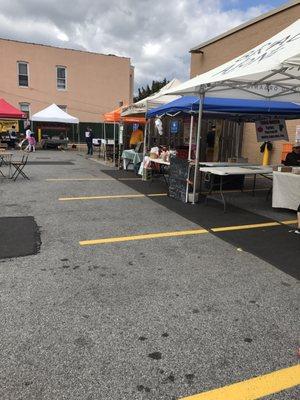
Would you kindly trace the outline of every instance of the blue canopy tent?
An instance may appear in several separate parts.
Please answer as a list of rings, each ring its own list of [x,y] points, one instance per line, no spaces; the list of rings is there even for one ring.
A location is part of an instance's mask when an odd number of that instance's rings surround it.
[[[203,118],[220,118],[238,121],[251,122],[268,116],[279,117],[285,119],[296,119],[300,118],[300,104],[291,102],[264,100],[238,99],[205,97],[203,107]],[[186,113],[191,115],[190,139],[189,154],[189,160],[191,155],[191,144],[193,121],[193,115],[197,114],[199,110],[199,97],[195,96],[184,96],[171,102],[152,109],[147,112],[146,118],[160,117],[164,115],[174,116],[180,113]]]
[[[203,110],[204,113],[209,113],[209,116],[224,118],[231,118],[246,121],[251,121],[257,119],[261,116],[274,116],[281,117],[285,119],[296,119],[300,117],[300,104],[297,103],[265,100],[255,100],[208,97],[204,99]],[[174,115],[181,112],[188,113],[198,113],[199,107],[199,97],[193,96],[185,96],[156,108],[149,110],[146,115],[147,118],[166,115]]]
[[[266,100],[239,99],[231,98],[223,98],[205,97],[203,103],[202,118],[226,119],[233,120],[240,122],[252,122],[267,117],[275,117],[285,119],[296,119],[300,118],[300,104],[291,102],[287,102]],[[189,146],[189,152],[188,159],[191,160],[192,139],[193,131],[193,123],[194,115],[198,115],[200,98],[196,96],[184,96],[171,102],[150,110],[146,113],[146,118],[160,117],[166,115],[171,116],[175,116],[181,113],[191,114]]]

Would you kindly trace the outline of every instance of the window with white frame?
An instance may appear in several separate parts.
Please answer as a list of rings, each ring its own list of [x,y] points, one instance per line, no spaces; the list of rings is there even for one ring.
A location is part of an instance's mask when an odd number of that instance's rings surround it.
[[[30,118],[30,103],[25,103],[26,102],[22,103],[19,103],[20,110],[25,114],[26,114],[27,119],[29,120]]]
[[[58,105],[59,108],[64,111],[67,112],[67,105]]]
[[[29,85],[28,67],[28,63],[26,62],[20,61],[17,63],[18,71],[18,85],[21,87],[28,87]]]
[[[57,83],[57,89],[60,90],[65,90],[67,86],[66,77],[66,67],[62,66],[58,66],[56,67]]]

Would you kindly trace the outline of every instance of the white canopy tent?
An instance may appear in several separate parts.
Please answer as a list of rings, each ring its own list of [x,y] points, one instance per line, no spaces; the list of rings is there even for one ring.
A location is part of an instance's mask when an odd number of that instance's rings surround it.
[[[66,112],[64,111],[55,104],[53,104],[34,114],[31,119],[32,121],[47,122],[55,122],[62,123],[77,124],[79,123],[79,119],[70,115]]]
[[[121,116],[138,115],[145,115],[147,111],[151,109],[170,102],[176,99],[181,96],[175,95],[166,95],[165,92],[174,89],[182,83],[177,79],[173,79],[167,84],[157,92],[149,96],[148,97],[130,105],[122,110]]]
[[[185,82],[173,89],[168,90],[167,94],[187,96],[185,95],[198,95],[200,98],[196,150],[196,166],[198,166],[199,162],[203,101],[205,96],[216,97],[252,99],[265,99],[294,102],[300,102],[300,18],[297,21],[276,35],[254,48],[240,56],[218,67]],[[197,175],[197,167],[194,176],[193,202],[195,202]]]

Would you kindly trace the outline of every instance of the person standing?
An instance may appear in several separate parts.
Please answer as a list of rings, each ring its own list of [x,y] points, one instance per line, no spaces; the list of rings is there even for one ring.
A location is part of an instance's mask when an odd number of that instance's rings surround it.
[[[92,129],[89,127],[88,127],[85,133],[85,138],[87,145],[87,155],[93,155],[93,136]]]
[[[9,132],[10,148],[11,146],[14,150],[15,148],[17,137],[15,126],[13,125],[11,129],[10,128]]]
[[[28,140],[30,148],[29,152],[30,151],[36,152],[35,151],[36,141],[35,137],[33,133],[32,132]]]
[[[31,151],[31,147],[30,140],[32,134],[33,134],[30,128],[30,126],[27,126],[27,128],[25,134],[26,138],[25,136],[25,140],[27,140],[28,144],[26,148],[25,147],[25,151],[29,151],[29,152]]]
[[[135,147],[138,143],[143,141],[143,129],[141,125],[136,125],[135,123],[133,131],[131,134],[130,141],[130,148],[135,148]]]
[[[284,165],[287,166],[300,166],[300,142],[298,143],[296,143],[293,145],[292,152],[288,153],[285,160]]]

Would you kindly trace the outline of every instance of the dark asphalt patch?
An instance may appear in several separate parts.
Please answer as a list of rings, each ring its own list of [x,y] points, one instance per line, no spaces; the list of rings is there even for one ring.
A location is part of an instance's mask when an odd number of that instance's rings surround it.
[[[53,166],[62,165],[74,165],[74,162],[70,161],[28,161],[27,164],[30,165],[55,165]]]
[[[299,280],[300,278],[300,237],[297,235],[289,232],[290,228],[287,226],[282,225],[279,226],[245,230],[221,232],[215,232],[214,234],[227,242],[264,260],[286,273]]]
[[[234,246],[250,253],[262,259],[288,274],[298,279],[300,274],[299,260],[300,260],[300,237],[289,232],[290,227],[282,225],[280,226],[245,230],[241,230],[222,232],[211,232],[211,233]],[[165,207],[171,211],[208,230],[217,227],[248,225],[275,222],[266,217],[235,206],[231,204],[227,204],[227,212],[223,213],[223,206],[217,201],[210,199],[207,205],[204,202],[204,198],[198,203],[194,205],[180,202],[167,196],[161,197],[150,197],[151,200]],[[121,181],[127,186],[143,194],[154,193],[161,193],[166,191],[166,186],[163,181],[156,179],[152,182],[136,181]],[[114,178],[136,177],[135,173],[128,171],[103,170],[101,171]],[[291,219],[296,218],[294,214],[288,213],[287,219]],[[241,192],[241,196],[245,195]]]
[[[36,254],[40,251],[41,241],[39,229],[33,217],[29,216],[24,217],[0,217],[0,259],[26,256]]]

